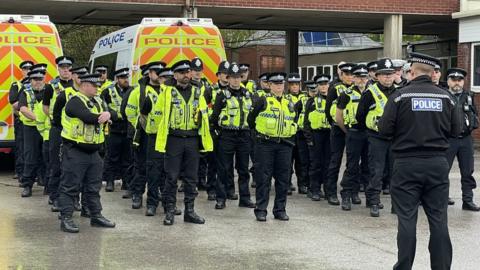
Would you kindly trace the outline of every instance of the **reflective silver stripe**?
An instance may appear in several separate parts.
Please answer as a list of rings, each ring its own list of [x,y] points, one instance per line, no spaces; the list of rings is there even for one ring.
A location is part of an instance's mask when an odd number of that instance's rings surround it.
[[[403,93],[394,99],[394,102],[398,102],[404,98],[418,97],[423,98],[441,98],[448,99],[453,106],[454,104],[454,103],[450,96],[446,94],[442,94],[426,93]]]

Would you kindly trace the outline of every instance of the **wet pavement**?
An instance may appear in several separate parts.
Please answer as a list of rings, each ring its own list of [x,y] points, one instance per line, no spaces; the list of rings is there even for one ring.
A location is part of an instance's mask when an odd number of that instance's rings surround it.
[[[75,219],[80,224],[80,234],[68,234],[60,231],[57,214],[51,212],[41,187],[35,187],[32,198],[22,198],[16,180],[12,179],[12,172],[5,169],[0,173],[0,270],[7,269],[185,269],[322,269],[330,270],[363,269],[391,269],[396,260],[396,217],[390,213],[390,196],[381,195],[385,207],[380,218],[370,218],[367,207],[355,205],[350,212],[341,211],[340,207],[330,206],[324,201],[314,202],[299,194],[290,195],[287,205],[290,222],[275,221],[270,214],[266,223],[256,222],[252,210],[237,207],[238,201],[228,201],[226,210],[214,210],[214,202],[207,201],[205,192],[201,191],[196,203],[197,212],[207,219],[205,225],[185,224],[181,215],[177,216],[175,226],[162,226],[163,212],[160,208],[156,217],[148,217],[144,215],[145,208],[132,210],[130,200],[122,200],[119,181],[113,194],[102,192],[103,214],[117,223],[116,229],[102,229],[90,227],[88,219],[82,218],[76,212]],[[480,269],[480,214],[461,210],[460,174],[456,165],[451,174],[451,195],[457,203],[449,209],[449,222],[454,254],[452,269],[472,270]],[[422,210],[420,210],[417,232],[417,250],[414,269],[430,269],[428,247],[428,224]],[[476,156],[477,179],[480,158]],[[182,209],[181,192],[178,207]]]

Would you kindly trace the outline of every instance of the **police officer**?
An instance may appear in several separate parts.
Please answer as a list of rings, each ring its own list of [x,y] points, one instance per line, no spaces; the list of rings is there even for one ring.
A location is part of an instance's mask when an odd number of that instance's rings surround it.
[[[15,172],[16,176],[21,184],[22,184],[21,178],[23,174],[24,163],[23,142],[24,144],[23,131],[23,124],[20,119],[18,103],[18,99],[20,94],[20,91],[23,87],[24,83],[28,84],[29,82],[28,73],[34,63],[28,60],[20,63],[19,67],[22,73],[22,79],[13,83],[12,84],[9,91],[9,103],[12,105],[14,114],[14,126],[15,148]]]
[[[239,64],[242,76],[242,82],[241,86],[245,88],[252,94],[255,92],[256,88],[256,86],[255,81],[251,80],[249,80],[250,65],[248,64],[242,63],[244,64]]]
[[[369,80],[367,84],[367,88],[371,85],[377,82],[376,76],[375,76],[377,68],[377,61],[372,61],[367,64],[369,79]]]
[[[366,191],[366,206],[370,208],[370,215],[373,217],[378,217],[383,206],[380,201],[380,193],[382,190],[382,181],[384,177],[384,172],[389,170],[388,168],[391,161],[390,150],[391,143],[390,138],[378,133],[378,120],[382,117],[387,98],[395,91],[395,87],[393,83],[393,75],[394,71],[392,61],[388,58],[378,60],[376,74],[377,82],[369,86],[362,95],[359,102],[357,110],[356,118],[359,124],[367,126],[367,132],[369,144],[368,161],[371,176]]]
[[[429,56],[412,52],[411,56],[413,80],[406,86],[398,90],[390,96],[378,125],[380,134],[385,137],[393,137],[392,148],[395,157],[391,191],[392,203],[398,218],[398,232],[397,236],[398,260],[392,269],[411,269],[414,261],[416,245],[416,228],[418,207],[421,202],[428,219],[430,230],[430,236],[429,249],[432,269],[451,269],[452,247],[448,231],[447,216],[447,206],[449,186],[448,173],[449,168],[446,153],[449,147],[448,137],[457,137],[460,130],[460,124],[454,102],[448,93],[432,85],[431,78],[434,65],[439,61]]]
[[[336,122],[341,129],[346,133],[346,168],[341,183],[342,209],[347,211],[351,209],[351,204],[362,204],[358,194],[361,185],[368,184],[368,142],[365,127],[356,121],[356,114],[359,102],[362,94],[365,90],[368,82],[368,73],[367,66],[363,64],[359,64],[353,68],[354,84],[339,96],[337,103]]]
[[[214,148],[212,152],[207,153],[207,161],[208,165],[207,178],[207,198],[210,202],[216,200],[216,192],[218,177],[218,162],[217,158],[218,148],[218,136],[212,128],[210,132],[212,137],[214,145]],[[216,101],[217,96],[222,90],[227,89],[228,85],[228,81],[227,77],[230,64],[228,61],[223,61],[219,63],[216,75],[217,77],[217,83],[206,89],[204,93],[204,96],[208,106],[208,112],[210,118],[213,112],[213,107]],[[227,197],[231,199],[236,195],[234,190],[235,188],[233,180],[233,176],[228,182],[228,190]],[[233,188],[233,192],[231,191]]]
[[[49,104],[47,100],[49,96],[49,91],[46,91],[46,97],[44,97],[44,110],[47,103],[52,126],[50,136],[52,142],[51,145],[49,157],[52,157],[52,163],[60,159],[61,149],[62,149],[61,142],[58,146],[58,140],[61,140],[61,131],[63,128],[62,123],[62,119],[66,102],[77,93],[81,83],[79,76],[85,75],[88,73],[87,68],[83,66],[73,68],[69,69],[72,74],[72,81],[71,85],[66,87],[54,95],[55,91],[52,91],[52,97]],[[53,204],[51,208],[52,212],[59,212],[59,208],[57,199],[62,170],[60,165],[53,164],[51,168],[51,185],[49,186],[50,194],[50,198]],[[81,207],[78,199],[76,197],[74,205],[75,210],[80,211],[82,216],[86,217],[90,216],[86,207]]]
[[[295,139],[296,143],[293,149],[292,161],[292,168],[294,166],[295,170],[292,169],[292,175],[289,180],[290,184],[290,188],[288,194],[291,195],[296,189],[292,182],[293,170],[295,172],[297,179],[297,187],[303,186],[302,187],[306,186],[307,181],[308,159],[305,157],[308,153],[307,147],[304,138],[303,133],[300,128],[299,128]],[[301,76],[297,73],[290,73],[287,77],[287,87],[288,93],[286,96],[296,107],[297,117],[299,116],[297,113],[301,111],[302,103],[305,103],[307,98],[305,94],[301,92]],[[303,118],[301,119],[297,119],[296,121],[300,120],[303,127]],[[302,145],[298,145],[298,140],[301,140]],[[299,107],[296,106],[299,101],[300,101]]]
[[[187,60],[182,60],[172,65],[176,84],[165,88],[160,95],[155,107],[156,113],[160,116],[156,142],[156,150],[165,154],[165,166],[166,178],[165,191],[163,196],[167,212],[164,221],[164,225],[173,225],[174,221],[177,186],[177,180],[183,167],[184,169],[184,201],[185,205],[184,222],[202,224],[206,221],[194,212],[194,201],[198,193],[196,189],[200,151],[213,151],[213,142],[210,133],[206,101],[199,88],[191,85],[191,63]]]
[[[229,86],[217,94],[211,118],[211,123],[219,135],[218,142],[218,162],[222,165],[218,166],[219,174],[217,185],[216,203],[215,208],[220,209],[225,208],[229,181],[234,176],[234,161],[238,176],[238,185],[240,197],[239,203],[239,207],[255,208],[255,204],[250,200],[249,181],[250,175],[248,170],[250,147],[250,130],[248,124],[247,119],[252,107],[252,96],[249,91],[241,86],[241,73],[238,64],[232,63],[228,70],[228,80]]]
[[[121,68],[113,72],[117,82],[109,86],[101,92],[101,97],[107,104],[110,110],[114,111],[117,116],[116,121],[112,121],[108,128],[109,132],[106,142],[107,149],[106,153],[104,170],[106,179],[106,183],[105,192],[114,192],[114,183],[115,177],[120,171],[120,175],[126,176],[128,167],[132,161],[131,144],[127,137],[128,125],[128,121],[123,118],[121,111],[121,105],[126,93],[131,89],[129,82],[129,68]],[[128,179],[122,179],[124,182]]]
[[[326,100],[331,78],[330,74],[320,74],[315,76],[313,81],[306,84],[309,91],[309,95],[314,95],[308,99],[305,106],[304,135],[308,144],[309,156],[309,166],[308,170],[309,176],[309,183],[308,196],[314,201],[320,201],[323,196],[321,188],[326,183],[327,177],[327,170],[330,159],[330,125],[326,117]]]
[[[94,67],[94,72],[102,75],[101,76],[100,81],[101,79],[101,84],[98,90],[98,94],[100,95],[103,91],[113,83],[112,81],[108,79],[108,71],[109,67],[106,65],[98,65]]]
[[[26,85],[21,91],[18,102],[20,117],[24,127],[24,152],[25,164],[23,172],[22,183],[24,184],[24,188],[21,194],[22,197],[30,197],[32,194],[32,187],[37,177],[38,177],[38,185],[44,185],[46,180],[45,175],[45,166],[42,155],[43,143],[42,137],[36,127],[36,122],[37,118],[35,112],[42,109],[42,101],[45,88],[52,87],[45,83],[46,64],[36,64],[31,67],[31,71],[27,74],[31,80],[30,85]]]
[[[352,70],[355,65],[354,63],[344,63],[337,67],[341,70],[340,77],[341,81],[330,86],[326,101],[327,119],[331,125],[331,136],[330,140],[331,146],[331,155],[330,162],[328,166],[327,181],[325,185],[325,195],[330,205],[339,205],[340,203],[337,196],[337,185],[339,172],[343,156],[345,145],[345,134],[338,126],[335,122],[336,108],[336,102],[339,95],[352,85],[353,81],[353,75]]]
[[[153,109],[161,92],[165,90],[171,73],[172,75],[171,68],[164,68],[154,68],[151,70],[157,74],[151,77],[154,84],[147,89],[146,97],[140,108],[140,114],[146,117],[145,131],[147,135],[146,176],[148,186],[147,193],[147,203],[146,216],[155,216],[157,208],[161,199],[158,193],[159,188],[162,195],[165,191],[165,170],[164,166],[165,158],[165,154],[155,151],[155,147],[159,122],[159,117],[158,112]],[[175,210],[175,215],[181,215],[181,211],[176,209]],[[164,202],[163,206],[166,214],[167,211]]]
[[[289,220],[286,210],[287,195],[289,188],[289,180],[291,173],[291,162],[294,139],[297,129],[295,118],[294,104],[284,96],[284,86],[286,78],[286,73],[270,73],[268,79],[271,93],[258,99],[254,105],[253,111],[248,115],[248,122],[251,129],[256,129],[257,135],[255,157],[256,207],[254,211],[257,221],[264,222],[266,221],[270,190],[272,176],[275,180],[275,198],[273,210],[273,214],[276,219],[285,221]]]
[[[72,74],[70,70],[74,62],[73,58],[66,56],[59,56],[55,61],[57,65],[57,69],[59,76],[50,81],[51,88],[47,88],[44,94],[43,105],[43,109],[50,119],[49,144],[49,155],[50,171],[48,172],[49,176],[49,184],[48,188],[49,192],[49,199],[52,203],[52,211],[57,212],[59,211],[57,199],[58,195],[58,188],[60,180],[61,170],[60,154],[61,142],[61,123],[54,122],[53,115],[53,109],[58,95],[66,88],[73,86]]]
[[[394,84],[396,88],[397,88],[401,87],[405,85],[407,81],[402,75],[403,75],[403,67],[405,63],[405,61],[400,59],[393,59],[392,61],[393,67],[395,71],[394,76]]]
[[[135,127],[135,134],[133,140],[134,147],[135,174],[130,187],[132,194],[132,209],[140,209],[143,204],[143,195],[147,181],[146,174],[146,162],[148,147],[148,137],[146,132],[147,116],[140,113],[141,108],[146,100],[148,93],[159,92],[160,86],[160,80],[157,72],[166,67],[166,63],[159,61],[149,63],[147,68],[148,72],[148,79],[145,83],[141,83],[136,87],[132,91],[128,97],[125,113],[129,122]]]
[[[73,233],[79,232],[79,228],[72,218],[75,199],[83,187],[82,198],[90,211],[90,226],[112,228],[116,225],[101,215],[102,207],[99,194],[102,184],[102,171],[103,161],[98,153],[104,141],[104,125],[109,122],[112,116],[115,121],[116,112],[109,112],[107,106],[97,95],[97,88],[100,84],[100,74],[88,74],[80,77],[81,82],[78,93],[69,99],[65,106],[65,114],[62,123],[63,128],[61,134],[63,142],[62,151],[62,168],[63,172],[59,190],[59,206],[61,210],[61,229],[66,232]]]
[[[450,93],[453,95],[461,115],[462,131],[458,136],[449,138],[449,142],[450,146],[447,152],[447,159],[451,170],[455,157],[457,157],[461,175],[462,197],[462,209],[472,211],[480,211],[480,207],[475,204],[473,200],[473,191],[476,187],[476,182],[473,176],[474,168],[474,155],[473,140],[471,134],[473,130],[478,128],[479,122],[473,94],[471,92],[464,90],[464,78],[468,75],[465,70],[458,68],[452,68],[447,71],[447,81]]]

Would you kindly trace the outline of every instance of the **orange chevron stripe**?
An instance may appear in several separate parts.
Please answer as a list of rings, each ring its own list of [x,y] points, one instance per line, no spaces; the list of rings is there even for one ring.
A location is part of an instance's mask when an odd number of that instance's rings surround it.
[[[185,33],[192,35],[198,35],[198,34],[192,27],[188,26],[183,26],[182,29]]]
[[[140,59],[140,63],[138,64],[142,65],[148,63],[149,61],[152,57],[158,50],[158,48],[147,48],[149,49],[145,50]]]
[[[152,33],[156,28],[157,27],[147,27],[143,28],[143,29],[141,34],[144,35],[148,35]]]
[[[23,47],[19,46],[15,46],[14,45],[13,50],[21,59],[25,61],[28,60],[35,62],[34,59]]]
[[[51,64],[55,65],[55,58],[56,58],[52,51],[52,50],[47,47],[36,47],[36,48],[44,57],[48,59],[50,63],[48,63],[46,64],[53,65]]]
[[[219,63],[222,61],[215,51],[214,49],[206,48],[204,48],[203,51],[209,56],[211,60],[218,64]]]
[[[12,24],[13,27],[19,32],[30,32],[32,31],[25,26],[26,25],[20,24]]]
[[[10,24],[0,24],[0,32],[5,32],[10,26]]]
[[[8,79],[11,75],[11,69],[13,64],[11,64],[7,66],[0,74],[0,81],[3,82],[7,80],[8,80]]]
[[[171,61],[180,53],[180,48],[173,48],[163,57],[161,61],[165,62],[168,65],[172,65]]]
[[[209,35],[216,36],[218,35],[218,33],[215,29],[206,27],[203,28]]]
[[[13,68],[13,74],[15,78],[21,78],[23,74],[22,73],[21,69],[17,66],[14,65]]]
[[[9,56],[9,53],[11,48],[7,46],[3,46],[5,47],[0,47],[0,62],[4,57]]]
[[[172,27],[168,27],[163,33],[164,34],[174,34],[181,28],[177,26],[170,26]]]
[[[8,103],[9,103],[8,100],[8,96],[6,93],[5,96],[4,94],[2,98],[1,96],[0,103],[0,108],[4,108],[7,107]]]
[[[207,78],[212,79],[212,78],[216,78],[216,74],[207,66],[209,65],[204,64],[204,68],[203,72]],[[193,59],[193,58],[197,57],[197,55],[192,49],[188,48],[184,48],[183,51],[183,52],[189,59]]]
[[[38,24],[37,26],[42,29],[43,32],[47,33],[52,34],[54,33],[52,27],[45,25]]]

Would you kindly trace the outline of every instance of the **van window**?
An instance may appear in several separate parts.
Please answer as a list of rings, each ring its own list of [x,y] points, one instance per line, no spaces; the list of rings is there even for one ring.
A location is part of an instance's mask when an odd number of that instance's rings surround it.
[[[114,72],[116,67],[116,63],[118,54],[118,52],[114,52],[116,53],[113,53],[97,57],[98,58],[93,59],[92,67],[99,65],[106,65],[109,67],[107,77],[109,78],[108,79],[112,80],[114,76]]]

